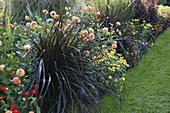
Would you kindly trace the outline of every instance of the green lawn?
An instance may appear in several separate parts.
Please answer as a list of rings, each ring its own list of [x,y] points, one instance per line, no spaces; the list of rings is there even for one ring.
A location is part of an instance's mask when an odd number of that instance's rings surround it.
[[[110,95],[105,96],[102,101],[104,101],[107,106],[108,104],[109,108],[106,108],[100,107],[101,112],[104,113],[156,113],[170,113],[170,28],[164,32],[156,41],[153,47],[149,50],[147,54],[144,55],[142,59],[139,63],[138,66],[127,71],[125,84],[122,95],[122,109],[120,108],[120,104],[116,104],[119,108],[115,105],[113,100],[109,99]],[[117,99],[114,100],[117,101]]]

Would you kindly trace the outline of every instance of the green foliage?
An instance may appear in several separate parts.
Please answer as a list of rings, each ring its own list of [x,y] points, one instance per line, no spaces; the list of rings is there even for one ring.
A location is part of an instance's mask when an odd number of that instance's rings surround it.
[[[167,5],[167,0],[160,0],[159,4],[166,5]]]
[[[46,10],[50,11],[54,10],[58,12],[61,9],[59,8],[65,7],[66,4],[65,4],[67,1],[67,4],[72,4],[73,7],[76,2],[76,0],[70,0],[72,1],[64,0],[36,0],[12,0],[13,8],[12,21],[15,22],[19,22],[24,20],[25,15],[31,16],[29,17],[34,20],[36,16],[43,16],[42,10],[46,9]]]
[[[134,7],[131,1],[129,0],[97,0],[96,2],[96,0],[93,2],[88,2],[89,5],[93,5],[91,6],[93,7],[95,11],[100,11],[101,15],[100,17],[100,21],[101,23],[104,22],[105,26],[109,26],[109,23],[115,24],[118,20],[119,21],[121,22],[126,21],[134,17],[135,16],[135,12]]]
[[[32,52],[28,46],[27,50],[24,45],[28,44],[28,39],[23,39],[20,37],[15,37],[18,27],[14,26],[10,26],[9,16],[7,14],[6,19],[6,27],[2,34],[0,38],[0,58],[3,60],[0,60],[0,97],[1,95],[0,104],[0,112],[4,112],[4,110],[11,110],[11,108],[9,108],[11,104],[15,104],[16,105],[18,110],[22,112],[29,112],[30,110],[34,110],[37,105],[37,98],[35,94],[31,94],[31,90],[35,90],[36,93],[36,89],[37,88],[33,87],[34,81],[32,81],[34,77],[33,72],[35,65],[35,63],[29,59],[33,59],[33,55]],[[24,95],[25,91],[27,91],[30,93],[28,97]]]

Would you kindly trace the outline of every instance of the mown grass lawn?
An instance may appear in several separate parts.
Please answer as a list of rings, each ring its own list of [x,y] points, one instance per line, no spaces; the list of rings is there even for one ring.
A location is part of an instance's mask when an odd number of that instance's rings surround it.
[[[109,108],[100,107],[101,112],[104,113],[157,113],[170,113],[170,28],[163,33],[163,34],[159,36],[154,45],[148,52],[148,53],[144,55],[142,59],[139,63],[137,67],[131,69],[127,71],[125,85],[121,96],[123,101],[122,102],[122,107],[121,109],[120,104],[116,105],[120,107],[116,107],[113,100],[109,99],[110,95],[105,96],[102,101],[104,101],[107,106],[108,104]],[[115,101],[119,101],[116,98]]]

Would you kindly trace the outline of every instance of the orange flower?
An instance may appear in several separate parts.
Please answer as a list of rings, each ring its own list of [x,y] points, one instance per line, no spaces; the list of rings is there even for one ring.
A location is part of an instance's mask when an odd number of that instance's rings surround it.
[[[0,71],[2,71],[3,70],[5,66],[4,65],[0,65]]]
[[[112,48],[114,49],[118,47],[117,46],[116,44],[112,44]]]
[[[24,71],[21,67],[21,69],[18,69],[16,72],[17,75],[20,76],[20,77],[25,75],[25,69]]]
[[[24,45],[24,50],[25,52],[30,50],[31,46],[28,44],[26,45]]]
[[[25,20],[29,20],[30,18],[27,14],[25,17]]]
[[[87,29],[86,31],[85,29],[83,32],[84,35],[87,35],[88,33]]]
[[[33,27],[37,25],[37,22],[33,21],[31,23],[31,27]]]
[[[14,84],[20,84],[21,82],[20,78],[18,77],[14,77],[13,80]]]
[[[29,111],[29,113],[34,113],[34,111]]]
[[[4,113],[12,113],[12,111],[10,110],[8,110]]]
[[[90,13],[93,9],[89,4],[87,7],[87,9]]]
[[[107,33],[108,32],[108,28],[105,27],[102,29],[104,33]]]
[[[67,19],[66,22],[67,25],[70,25],[71,24],[71,20],[69,19]]]
[[[95,35],[94,34],[90,34],[89,36],[89,40],[92,41],[95,39]]]
[[[93,28],[89,28],[89,32],[91,33],[95,33],[94,32]]]
[[[50,14],[50,16],[55,18],[57,14],[56,13],[55,11],[51,11]]]
[[[41,26],[39,26],[38,29],[40,31],[44,28]]]
[[[80,22],[80,19],[78,17],[74,16],[73,15],[72,20],[75,21]]]

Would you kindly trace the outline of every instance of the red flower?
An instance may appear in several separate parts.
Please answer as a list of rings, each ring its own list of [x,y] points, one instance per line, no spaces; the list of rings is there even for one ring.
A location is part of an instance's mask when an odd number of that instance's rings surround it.
[[[26,91],[25,91],[23,95],[26,97],[29,97],[30,96],[30,92]]]
[[[34,90],[31,90],[31,92],[34,96],[35,95],[38,93]]]
[[[12,113],[20,113],[20,110],[16,109],[13,109]]]
[[[17,109],[16,104],[10,104],[10,106],[9,106],[11,110],[13,110]],[[17,112],[16,111],[16,113],[17,113]]]
[[[37,89],[38,89],[38,84],[34,84],[34,88]]]
[[[4,96],[0,96],[0,100],[3,100],[5,97]]]
[[[5,90],[6,92],[6,86],[4,86],[0,88],[0,91],[4,92]]]

